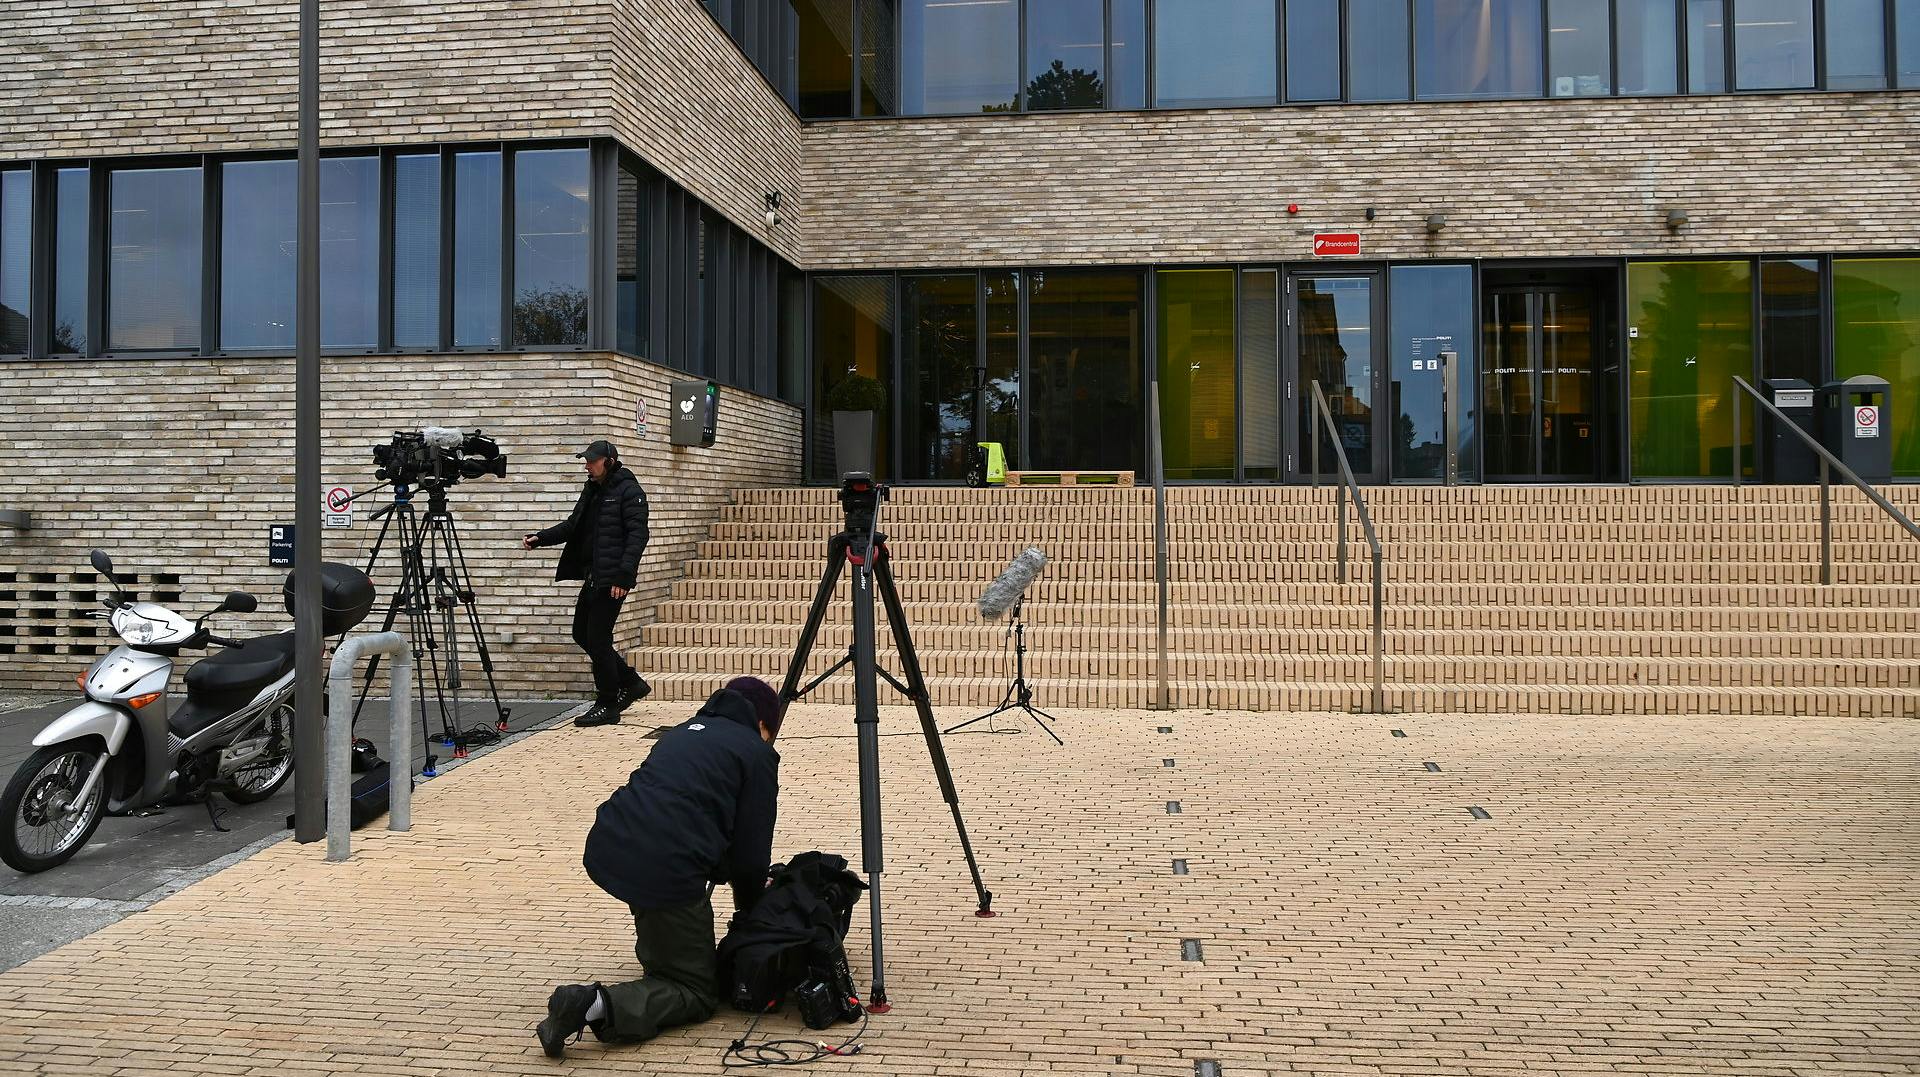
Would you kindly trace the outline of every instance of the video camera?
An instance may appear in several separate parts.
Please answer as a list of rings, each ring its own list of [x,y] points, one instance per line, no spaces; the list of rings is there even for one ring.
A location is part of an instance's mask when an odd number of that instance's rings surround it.
[[[462,480],[490,475],[505,477],[507,473],[507,458],[494,439],[486,437],[478,430],[464,433],[453,428],[428,427],[421,431],[396,431],[388,444],[374,446],[372,451],[377,467],[376,478],[399,485],[418,485],[431,488],[451,486]]]

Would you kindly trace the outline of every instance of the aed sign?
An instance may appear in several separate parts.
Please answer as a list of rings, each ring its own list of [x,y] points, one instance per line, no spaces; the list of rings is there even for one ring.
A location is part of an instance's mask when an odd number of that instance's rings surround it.
[[[1879,408],[1875,406],[1855,406],[1854,411],[1854,437],[1859,438],[1877,438],[1879,430]]]
[[[1316,233],[1313,238],[1313,255],[1318,256],[1357,256],[1361,254],[1360,235],[1356,233]]]

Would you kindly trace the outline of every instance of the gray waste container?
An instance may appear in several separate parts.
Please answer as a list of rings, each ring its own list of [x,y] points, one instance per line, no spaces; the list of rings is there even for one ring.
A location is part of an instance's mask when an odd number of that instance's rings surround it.
[[[1818,457],[1806,441],[1796,435],[1771,414],[1761,412],[1762,439],[1765,446],[1763,481],[1771,483],[1801,484],[1817,482],[1819,469]],[[1815,388],[1810,382],[1792,378],[1762,379],[1760,385],[1761,393],[1797,427],[1811,438],[1818,439],[1818,414]]]
[[[1891,413],[1889,383],[1880,377],[1860,375],[1841,381],[1829,382],[1822,388],[1821,429],[1823,444],[1864,481],[1882,485],[1891,481],[1891,434],[1886,428]]]

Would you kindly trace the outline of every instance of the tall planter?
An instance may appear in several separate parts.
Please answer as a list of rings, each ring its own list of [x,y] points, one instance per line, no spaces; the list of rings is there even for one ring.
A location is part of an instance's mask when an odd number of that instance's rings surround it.
[[[832,414],[836,468],[836,477],[856,472],[874,475],[875,426],[876,416],[872,410],[852,411],[835,410]]]

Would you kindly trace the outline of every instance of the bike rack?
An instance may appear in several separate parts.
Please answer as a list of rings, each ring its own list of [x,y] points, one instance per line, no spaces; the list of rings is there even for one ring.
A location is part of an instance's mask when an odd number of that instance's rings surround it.
[[[326,729],[327,861],[345,861],[349,855],[351,824],[351,760],[354,666],[363,654],[391,655],[389,667],[391,723],[389,741],[389,831],[410,831],[412,733],[409,711],[412,688],[412,657],[410,645],[402,634],[388,631],[348,639],[336,649],[328,672],[329,712]]]

